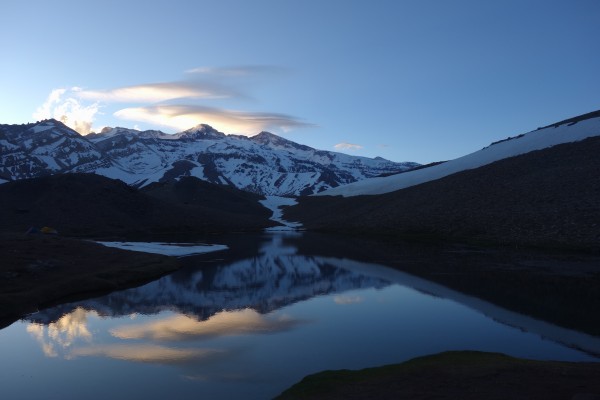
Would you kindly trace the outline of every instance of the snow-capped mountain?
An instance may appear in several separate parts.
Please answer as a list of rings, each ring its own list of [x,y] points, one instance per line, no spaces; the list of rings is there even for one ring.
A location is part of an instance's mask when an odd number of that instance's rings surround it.
[[[397,173],[419,165],[411,162],[398,163],[379,158],[374,159],[318,150],[298,144],[267,132],[262,132],[253,137],[227,135],[203,124],[173,135],[157,131],[141,131],[123,128],[107,128],[83,137],[56,120],[46,120],[34,124],[20,125],[0,125],[0,180],[14,180],[59,173],[76,172],[91,172],[117,179],[138,187],[154,182],[176,179],[182,176],[194,176],[213,183],[232,185],[240,189],[267,195],[303,195],[316,193],[329,188],[384,174]]]
[[[374,195],[387,193],[445,177],[452,174],[466,170],[477,168],[504,159],[566,143],[576,142],[594,136],[600,136],[600,111],[596,111],[547,126],[521,135],[496,142],[481,150],[456,159],[425,168],[385,177],[378,177],[340,186],[320,192],[316,195],[341,195],[345,197],[361,195]]]
[[[9,180],[16,180],[59,173],[76,172],[92,172],[100,168],[106,168],[111,166],[112,162],[91,142],[66,126],[54,120],[48,120],[37,123],[18,125],[0,125],[0,183]]]

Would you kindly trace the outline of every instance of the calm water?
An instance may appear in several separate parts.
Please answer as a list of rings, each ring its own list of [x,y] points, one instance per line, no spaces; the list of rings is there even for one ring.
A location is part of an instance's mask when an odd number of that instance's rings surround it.
[[[308,374],[327,369],[355,369],[400,362],[418,356],[449,350],[485,350],[538,359],[599,361],[593,354],[600,354],[600,339],[517,314],[427,281],[381,265],[361,262],[338,256],[308,255],[294,247],[294,237],[282,233],[264,236],[238,256],[223,252],[188,260],[187,268],[141,287],[118,292],[102,297],[45,310],[0,331],[0,386],[3,399],[165,399],[269,399]]]

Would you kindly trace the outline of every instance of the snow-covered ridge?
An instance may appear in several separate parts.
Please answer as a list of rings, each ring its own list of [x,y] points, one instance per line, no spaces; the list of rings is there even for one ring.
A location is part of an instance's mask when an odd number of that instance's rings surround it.
[[[497,142],[481,150],[453,160],[426,168],[420,169],[386,177],[373,178],[337,187],[321,192],[315,195],[328,195],[332,196],[339,195],[346,197],[361,195],[374,195],[387,193],[441,178],[459,172],[480,167],[503,159],[562,144],[580,141],[589,137],[600,136],[600,116],[575,122],[551,125],[507,140]]]
[[[121,180],[138,188],[154,182],[178,179],[183,176],[193,176],[212,183],[236,186],[240,189],[265,195],[294,196],[316,193],[325,189],[376,176],[404,171],[419,164],[409,162],[398,163],[379,158],[374,159],[318,150],[298,144],[268,132],[262,132],[253,137],[227,135],[203,124],[173,135],[157,131],[141,131],[125,128],[106,128],[99,132],[83,137],[56,120],[46,120],[34,124],[20,125],[0,125],[0,179],[15,180],[68,172],[90,172]]]

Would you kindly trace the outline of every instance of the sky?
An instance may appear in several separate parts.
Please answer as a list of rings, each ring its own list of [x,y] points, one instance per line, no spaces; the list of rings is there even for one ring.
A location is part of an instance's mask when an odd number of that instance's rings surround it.
[[[494,141],[523,133],[573,116],[600,109],[600,51],[600,2],[596,0],[319,0],[111,1],[55,0],[51,1],[3,0],[0,7],[0,124],[18,124],[56,117],[83,134],[115,126],[175,133],[204,122],[227,134],[242,134],[251,136],[265,130],[315,148],[363,156],[424,163],[451,159],[476,151]]]

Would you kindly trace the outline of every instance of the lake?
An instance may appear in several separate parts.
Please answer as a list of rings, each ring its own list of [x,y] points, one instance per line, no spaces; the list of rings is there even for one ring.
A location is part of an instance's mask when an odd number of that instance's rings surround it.
[[[389,266],[399,264],[385,261],[404,257],[425,264],[432,261],[422,251],[401,256],[369,253],[368,249],[359,249],[381,262],[365,261],[364,257],[354,256],[358,249],[353,245],[345,249],[343,240],[329,246],[327,237],[291,232],[223,238],[230,250],[186,258],[181,270],[145,285],[96,298],[62,305],[33,314],[0,331],[1,366],[0,384],[2,399],[165,399],[270,399],[308,374],[327,369],[357,369],[404,361],[414,357],[450,350],[483,350],[542,360],[599,361],[600,337],[516,312],[474,296]]]

